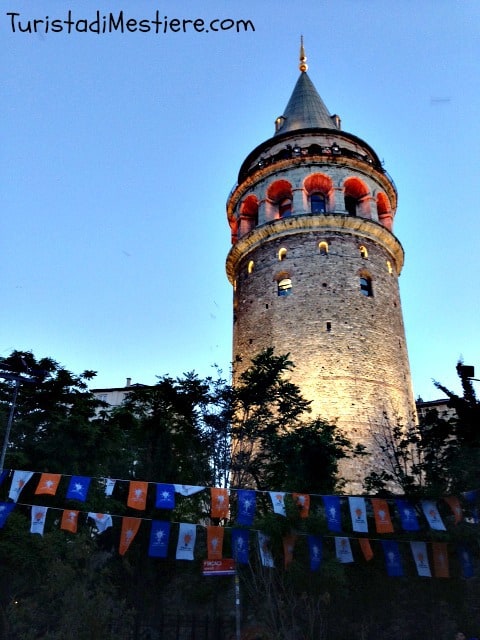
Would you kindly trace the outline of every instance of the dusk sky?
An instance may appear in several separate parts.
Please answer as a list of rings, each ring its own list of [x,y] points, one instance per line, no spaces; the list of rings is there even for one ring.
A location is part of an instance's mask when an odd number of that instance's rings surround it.
[[[300,33],[304,38],[310,77],[330,111],[340,115],[343,129],[360,137],[374,148],[397,185],[399,201],[394,231],[407,253],[400,285],[415,395],[429,400],[443,396],[432,384],[432,377],[459,391],[454,365],[460,356],[480,374],[479,312],[480,308],[480,3],[476,0],[276,0],[134,1],[100,0],[3,0],[0,18],[2,96],[1,105],[1,259],[0,358],[17,349],[33,351],[37,357],[50,356],[72,371],[98,370],[93,387],[123,386],[127,376],[134,382],[155,384],[157,375],[178,375],[195,369],[201,376],[212,374],[216,363],[228,378],[231,355],[232,291],[225,274],[225,260],[231,240],[224,207],[243,160],[254,147],[274,134],[274,119],[283,113],[297,78]],[[124,18],[150,25],[150,30],[98,33],[67,32],[66,19],[92,21],[124,10]],[[189,22],[185,30],[154,33],[155,10],[162,20],[204,19],[205,30],[199,33]],[[208,25],[214,20],[250,20],[255,30],[214,32]],[[37,33],[20,31],[30,25],[37,19]],[[62,25],[63,32],[52,32],[52,25]]]

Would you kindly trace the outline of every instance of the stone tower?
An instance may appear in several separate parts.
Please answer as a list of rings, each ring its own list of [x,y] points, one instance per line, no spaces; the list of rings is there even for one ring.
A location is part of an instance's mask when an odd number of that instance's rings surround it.
[[[397,190],[373,149],[356,135],[342,131],[340,117],[330,114],[309,77],[302,43],[300,54],[300,75],[283,115],[276,119],[274,135],[254,149],[242,164],[236,185],[228,198],[227,213],[232,235],[232,247],[227,258],[227,275],[234,288],[234,318],[233,341],[234,381],[259,351],[273,345],[277,354],[289,354],[296,367],[291,379],[299,385],[305,398],[312,400],[313,414],[337,424],[354,443],[363,443],[372,454],[360,468],[349,462],[341,469],[351,490],[360,490],[365,471],[382,464],[375,436],[384,429],[385,422],[411,424],[415,410],[398,284],[404,258],[403,247],[392,232],[397,203]]]

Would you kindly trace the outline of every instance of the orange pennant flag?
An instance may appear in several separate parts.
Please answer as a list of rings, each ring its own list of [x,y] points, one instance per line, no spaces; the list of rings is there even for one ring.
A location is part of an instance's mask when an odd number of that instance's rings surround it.
[[[284,565],[286,569],[289,566],[293,560],[293,553],[297,537],[295,534],[289,534],[283,538],[284,560]]]
[[[215,526],[209,525],[211,526],[207,526],[207,554],[208,560],[217,560],[222,559],[223,553],[224,527]]]
[[[432,543],[433,555],[433,559],[434,573],[435,577],[440,578],[449,578],[449,567],[448,556],[447,543],[434,542]]]
[[[449,496],[444,498],[444,499],[450,507],[454,515],[455,519],[455,525],[462,521],[463,517],[463,511],[459,501],[458,497],[453,496]]]
[[[68,531],[72,533],[77,533],[77,529],[78,521],[79,511],[73,510],[64,510],[63,512],[60,529]]]
[[[229,513],[229,497],[227,489],[223,488],[211,488],[211,518],[227,518]]]
[[[138,532],[141,522],[141,518],[129,517],[122,517],[122,523],[121,534],[119,548],[119,554],[124,555]]]
[[[127,503],[128,506],[134,509],[141,510],[146,510],[146,504],[148,488],[148,482],[138,481],[130,481],[128,498]]]
[[[378,498],[372,498],[371,501],[374,512],[377,533],[393,533],[394,531],[393,525],[391,519],[388,505],[386,500]]]
[[[370,561],[374,556],[369,539],[365,538],[359,538],[359,543],[363,554],[366,561]]]
[[[306,494],[293,493],[292,495],[293,499],[299,508],[299,514],[301,518],[307,518],[309,514],[310,502],[310,495]]]
[[[56,492],[61,479],[61,474],[42,473],[40,479],[39,483],[35,491],[35,494],[38,495],[42,494],[55,495]]]

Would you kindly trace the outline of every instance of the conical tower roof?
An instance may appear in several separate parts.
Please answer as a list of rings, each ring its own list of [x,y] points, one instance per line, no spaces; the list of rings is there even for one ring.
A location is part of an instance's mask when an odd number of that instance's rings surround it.
[[[300,66],[301,74],[298,79],[283,115],[276,119],[276,130],[275,135],[306,128],[323,128],[338,129],[336,122],[330,115],[327,108],[307,73],[306,57],[303,47],[303,39],[300,51]]]

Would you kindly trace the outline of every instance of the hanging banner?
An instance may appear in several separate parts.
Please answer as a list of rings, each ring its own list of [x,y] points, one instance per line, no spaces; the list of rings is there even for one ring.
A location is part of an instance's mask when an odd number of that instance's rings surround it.
[[[47,507],[41,506],[31,506],[31,525],[30,532],[33,534],[38,534],[43,536],[45,524],[46,519]]]
[[[402,527],[404,531],[416,531],[421,530],[418,521],[415,509],[407,500],[400,498],[396,498],[395,501],[400,516],[401,522]]]
[[[11,486],[9,492],[9,498],[15,502],[17,502],[21,492],[26,484],[33,476],[33,472],[29,471],[21,471],[15,470],[13,476]]]
[[[54,496],[58,488],[61,478],[61,474],[42,473],[37,487],[35,491],[35,495],[45,494]]]
[[[445,502],[449,505],[454,515],[455,519],[455,525],[462,521],[463,517],[463,511],[458,498],[454,496],[444,497]]]
[[[445,543],[436,542],[432,543],[433,557],[434,574],[436,578],[446,578],[450,577],[449,572],[449,566],[447,544]]]
[[[237,515],[236,522],[241,525],[250,526],[253,524],[256,508],[256,492],[253,490],[244,490],[237,490]]]
[[[310,571],[318,571],[320,568],[322,560],[322,554],[323,550],[322,545],[322,540],[320,536],[310,535],[308,537],[309,556],[310,560]]]
[[[474,575],[474,570],[472,557],[469,548],[465,545],[459,545],[458,552],[463,578],[472,578]]]
[[[361,533],[368,533],[368,525],[366,513],[366,508],[365,499],[361,497],[348,497],[349,504],[353,531]]]
[[[350,539],[347,537],[335,537],[335,544],[336,556],[338,560],[342,563],[353,563],[354,560],[351,548]]]
[[[412,553],[416,566],[418,575],[421,577],[431,577],[431,572],[428,560],[427,548],[425,542],[417,541],[411,541],[410,545]]]
[[[146,504],[148,489],[148,482],[140,481],[130,481],[129,486],[129,490],[127,502],[127,506],[134,509],[142,511],[146,509]]]
[[[202,486],[184,485],[174,484],[175,492],[187,497],[203,491],[206,488]]]
[[[105,478],[105,495],[110,498],[113,494],[114,488],[115,488],[116,480],[114,479],[109,478]]]
[[[384,533],[393,533],[394,531],[393,525],[391,519],[388,504],[386,500],[377,498],[372,498],[371,503],[373,508],[377,533],[383,534]]]
[[[214,518],[220,518],[218,519],[228,518],[229,512],[229,497],[228,490],[224,488],[211,488],[210,492],[211,494],[211,517]]]
[[[293,499],[299,508],[299,514],[301,518],[308,518],[309,514],[310,502],[310,495],[304,494],[293,493],[292,496]]]
[[[294,548],[296,543],[297,537],[295,534],[290,534],[283,537],[284,562],[285,569],[293,562],[293,556]]]
[[[360,538],[359,540],[359,544],[364,557],[366,561],[368,561],[372,560],[374,556],[373,551],[371,547],[370,540],[366,538]]]
[[[264,567],[274,568],[274,562],[273,557],[270,546],[270,537],[258,530],[258,542],[261,562]]]
[[[139,530],[141,522],[141,518],[129,517],[122,517],[122,524],[120,540],[119,545],[119,554],[123,556],[125,554]]]
[[[179,532],[177,544],[176,555],[176,560],[183,560],[194,561],[194,550],[196,538],[196,525],[188,523],[180,523],[179,528]]]
[[[67,499],[77,500],[83,502],[86,500],[91,480],[91,477],[72,476],[69,485],[66,496],[66,500]]]
[[[106,529],[112,527],[113,523],[111,515],[107,514],[89,512],[87,517],[94,520],[97,529],[99,533],[103,533]]]
[[[286,517],[285,504],[284,500],[285,498],[285,492],[268,492],[270,496],[272,503],[273,509],[275,513]]]
[[[207,558],[210,560],[217,560],[222,559],[223,553],[224,528],[217,526],[210,526],[212,525],[206,527],[207,531]]]
[[[382,545],[384,553],[386,565],[387,574],[391,577],[399,577],[403,576],[403,569],[398,544],[396,541],[390,540],[383,540]]]
[[[480,496],[480,489],[475,489],[477,490],[473,490],[462,493],[463,497],[471,504],[475,504]]]
[[[148,555],[152,557],[163,558],[167,558],[168,554],[168,549],[170,534],[170,522],[153,520],[151,526],[151,530]]]
[[[2,503],[4,502],[0,503],[0,529],[3,528],[6,522],[9,515],[15,506],[15,504],[13,503]]]
[[[72,533],[77,533],[78,522],[79,512],[78,510],[64,510],[62,516],[60,528],[64,530],[68,531]]]
[[[341,517],[340,498],[337,496],[323,496],[324,507],[325,509],[325,513],[329,530],[333,532],[342,532],[341,521]]]
[[[444,524],[438,511],[437,505],[434,501],[430,500],[422,500],[421,503],[422,509],[425,516],[430,527],[434,530],[446,531],[446,529]]]
[[[233,556],[236,561],[240,564],[249,564],[249,538],[250,536],[249,531],[242,529],[232,529],[231,536],[231,543]]]
[[[156,500],[155,505],[157,509],[164,509],[173,510],[175,507],[175,488],[173,484],[156,484]]]

